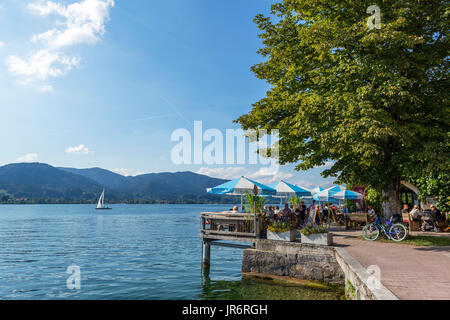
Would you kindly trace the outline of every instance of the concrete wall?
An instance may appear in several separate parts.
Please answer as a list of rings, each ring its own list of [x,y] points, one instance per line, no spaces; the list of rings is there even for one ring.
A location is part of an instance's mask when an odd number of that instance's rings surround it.
[[[255,248],[244,250],[243,255],[242,270],[243,274],[259,274],[264,277],[269,275],[293,278],[303,280],[324,281],[330,283],[336,283],[345,285],[347,295],[350,299],[359,300],[398,300],[395,296],[379,282],[377,283],[369,272],[363,267],[343,249],[330,246],[320,246],[298,243],[300,242],[290,242],[266,240],[260,240],[255,243]]]
[[[282,276],[305,280],[325,281],[331,283],[345,284],[345,276],[336,260],[333,247],[317,246],[292,242],[264,240],[257,241],[254,249],[248,249],[244,250],[243,254],[242,273],[256,273],[268,275]]]
[[[398,300],[398,298],[379,281],[376,276],[371,274],[356,260],[351,256],[348,253],[345,249],[339,248],[335,248],[335,256],[337,261],[345,275],[345,286],[347,297],[353,300]]]

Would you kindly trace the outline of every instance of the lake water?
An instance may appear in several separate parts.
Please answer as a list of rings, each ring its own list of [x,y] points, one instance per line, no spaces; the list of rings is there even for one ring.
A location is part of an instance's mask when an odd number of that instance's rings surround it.
[[[92,205],[25,205],[21,206],[3,205],[0,209],[0,299],[339,299],[342,295],[342,290],[324,290],[307,287],[278,285],[270,282],[241,280],[241,269],[242,249],[212,247],[211,260],[211,270],[209,276],[201,276],[201,240],[197,237],[200,226],[199,212],[204,211],[217,211],[229,209],[230,205],[113,205],[113,210],[97,212]],[[67,288],[67,281],[70,276],[67,272],[68,266],[79,266],[81,274],[80,289]]]

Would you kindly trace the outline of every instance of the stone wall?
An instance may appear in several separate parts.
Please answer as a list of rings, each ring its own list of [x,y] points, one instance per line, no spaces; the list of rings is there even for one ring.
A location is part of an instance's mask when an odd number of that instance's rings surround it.
[[[254,273],[287,277],[305,280],[323,281],[331,283],[345,284],[345,276],[336,259],[335,252],[333,247],[319,246],[297,243],[299,242],[289,242],[265,240],[261,240],[255,243],[255,249],[246,249],[243,254],[242,273]]]
[[[373,278],[364,267],[346,252],[343,248],[339,248],[330,246],[319,246],[292,242],[265,240],[260,240],[255,243],[255,248],[244,250],[243,255],[242,270],[243,274],[258,274],[262,276],[270,276],[287,277],[302,280],[324,281],[330,283],[336,283],[345,285],[347,295],[349,299],[358,300],[397,300],[397,297],[380,283],[375,283]]]
[[[398,300],[398,298],[389,290],[375,277],[371,274],[357,261],[353,257],[349,255],[347,251],[341,248],[336,248],[335,252],[336,259],[345,275],[345,284],[346,294],[349,299],[356,300]]]

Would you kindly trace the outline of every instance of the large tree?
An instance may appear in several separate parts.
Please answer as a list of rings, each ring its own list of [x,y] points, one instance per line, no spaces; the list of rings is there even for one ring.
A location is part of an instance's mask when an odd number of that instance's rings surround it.
[[[296,163],[298,169],[307,170],[331,160],[335,164],[321,174],[336,177],[339,182],[359,183],[382,189],[385,215],[389,216],[400,210],[399,186],[401,179],[412,174],[430,174],[449,169],[449,135],[450,119],[449,96],[449,1],[429,0],[286,0],[273,5],[270,16],[257,15],[255,21],[262,32],[263,46],[259,51],[265,60],[251,68],[257,77],[266,80],[271,86],[265,97],[254,104],[250,112],[236,120],[245,129],[280,129],[279,155],[281,164]],[[368,28],[367,21],[370,16],[366,8],[375,3],[381,8],[381,28]]]

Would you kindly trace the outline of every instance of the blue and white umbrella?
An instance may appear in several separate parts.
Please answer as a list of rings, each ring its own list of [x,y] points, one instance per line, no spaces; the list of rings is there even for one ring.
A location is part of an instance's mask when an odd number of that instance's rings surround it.
[[[363,195],[357,192],[349,190],[344,190],[333,194],[332,196],[334,199],[343,200],[356,200],[363,199],[364,197]]]
[[[211,194],[224,195],[242,195],[248,192],[252,192],[255,186],[258,188],[258,194],[263,196],[267,196],[276,195],[277,191],[270,187],[255,181],[242,176],[242,177],[225,183],[207,190],[207,192]]]
[[[298,185],[291,184],[282,180],[269,186],[273,188],[277,191],[276,198],[281,198],[280,201],[280,207],[282,204],[282,199],[284,198],[286,199],[290,197],[299,196],[311,196],[311,191],[305,188],[297,186]]]
[[[305,188],[292,184],[289,183],[282,180],[269,186],[277,191],[277,196],[287,197],[294,196],[311,196],[311,191]]]
[[[333,196],[336,193],[345,190],[345,188],[341,186],[337,185],[339,186],[334,186],[330,188],[324,190],[318,193],[313,196],[313,199],[317,201],[333,201],[335,200]]]
[[[270,187],[242,176],[242,177],[225,183],[215,187],[207,189],[207,192],[211,194],[233,196],[237,195],[241,196],[241,209],[243,206],[243,195],[249,192],[253,192],[255,185],[258,189],[258,195],[263,196],[271,196],[276,195],[276,190]]]
[[[314,195],[324,190],[325,189],[321,187],[317,187],[311,191],[313,195]]]

